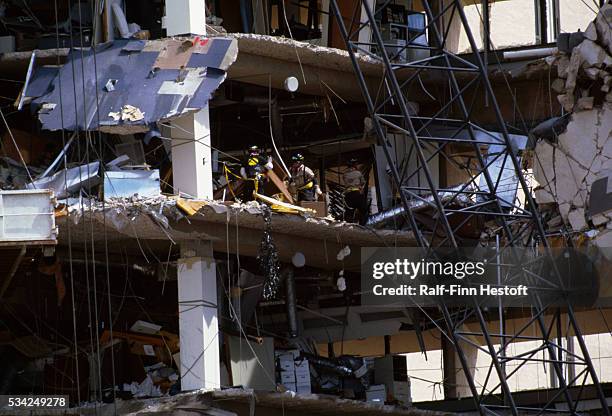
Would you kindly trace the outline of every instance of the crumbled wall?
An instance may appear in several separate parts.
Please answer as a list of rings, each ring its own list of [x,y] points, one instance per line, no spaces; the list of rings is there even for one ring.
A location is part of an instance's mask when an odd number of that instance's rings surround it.
[[[534,154],[534,176],[540,186],[536,191],[536,198],[539,204],[557,203],[562,217],[576,231],[587,229],[591,220],[597,226],[612,220],[612,212],[591,217],[588,211],[591,187],[596,180],[607,176],[606,171],[612,171],[612,103],[606,103],[600,108],[577,112],[572,115],[565,132],[559,135],[557,144],[541,140],[536,146]]]

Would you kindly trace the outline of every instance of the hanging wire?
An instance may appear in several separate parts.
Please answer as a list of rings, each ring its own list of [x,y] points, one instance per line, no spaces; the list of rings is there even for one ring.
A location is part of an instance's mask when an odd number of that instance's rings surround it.
[[[75,356],[75,361],[77,388],[77,402],[81,403],[80,386],[80,373],[78,357],[77,329],[74,284],[74,278],[71,225],[69,220],[66,221],[68,234],[69,271],[70,275],[71,299],[71,303],[73,327],[73,344]],[[61,130],[63,149],[66,145],[66,140],[64,126],[63,97],[61,76],[58,76],[58,82],[60,106]],[[56,43],[57,65],[60,66],[61,62],[59,51],[59,28],[58,7],[57,0],[54,0],[54,5],[56,33]],[[63,156],[64,168],[67,173],[68,167],[68,157],[66,151]],[[64,185],[66,189],[68,188],[67,181],[67,175],[64,175]],[[66,203],[66,209],[68,212],[68,206]]]
[[[291,178],[291,174],[289,170],[285,164],[279,151],[276,145],[274,138],[272,123],[272,96],[271,77],[271,73],[268,76],[268,115],[269,129],[271,141],[274,149],[279,159],[279,161],[287,174],[289,178]]]
[[[93,324],[91,306],[91,296],[89,270],[89,259],[87,243],[87,238],[83,242],[85,257],[85,274],[87,289],[87,305],[89,325],[88,326],[89,330],[91,353],[91,357],[96,356],[93,333]],[[75,60],[71,58],[72,80],[73,94],[75,105],[75,130],[77,139],[77,154],[81,156],[81,149],[79,137],[79,115],[77,85]],[[74,51],[74,42],[72,18],[72,12],[70,0],[67,0],[69,13],[70,49]],[[82,47],[80,50],[81,56],[81,63],[83,95],[84,119],[86,120],[85,92],[84,79],[85,74],[83,61],[84,59]],[[79,193],[79,201],[82,218],[85,219],[85,208],[83,200],[83,194],[81,190]],[[83,231],[85,236],[87,236],[86,220],[83,220]],[[82,170],[79,164],[79,179],[82,184],[82,176]],[[97,403],[94,408],[96,415],[98,411]],[[82,43],[82,31],[79,27],[81,41]],[[90,371],[97,370],[90,368]],[[88,146],[85,147],[87,152]],[[88,167],[88,175],[89,173],[89,165]],[[88,155],[85,156],[88,160]]]
[[[114,412],[117,416],[116,391],[115,393],[116,379],[115,368],[114,345],[111,293],[109,258],[108,239],[106,223],[106,213],[105,198],[102,198],[104,248],[107,294],[107,301],[109,324],[111,352],[112,393]],[[95,44],[91,46],[93,55],[95,87],[96,109],[97,124],[100,125],[100,101],[98,87],[97,53]],[[98,129],[98,146],[99,144],[98,156],[103,178],[106,174],[104,163],[102,143],[103,139]],[[92,16],[94,16],[93,32],[97,33],[98,18],[95,8],[95,1],[92,4]],[[97,301],[96,303],[96,322],[98,329],[97,334],[99,331],[99,326],[97,314]],[[92,219],[92,253],[93,251],[93,221]],[[98,356],[100,345],[98,338]],[[94,282],[96,281],[94,272]],[[94,294],[97,299],[97,293]]]
[[[305,84],[307,83],[305,74],[301,60],[299,52],[288,21],[286,13],[286,7],[283,5],[282,9],[283,13],[283,18],[291,39],[293,41],[293,45],[296,55],[304,83]]]

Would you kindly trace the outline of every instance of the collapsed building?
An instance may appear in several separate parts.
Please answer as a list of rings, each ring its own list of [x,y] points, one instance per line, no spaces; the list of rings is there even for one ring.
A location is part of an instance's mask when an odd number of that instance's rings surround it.
[[[566,412],[607,414],[612,378],[608,349],[612,210],[608,187],[612,149],[608,141],[612,133],[612,5],[598,2],[498,0],[468,1],[186,1],[126,2],[64,2],[60,4],[7,2],[1,16],[5,31],[0,67],[3,89],[1,162],[3,275],[0,284],[0,395],[67,395],[74,414],[107,414],[195,412],[206,414],[393,414]],[[522,249],[522,260],[567,247],[589,254],[588,273],[574,272],[596,291],[589,305],[557,304],[506,305],[370,304],[365,299],[365,256],[370,248],[492,248],[499,253]],[[314,198],[302,198],[292,156],[313,171]],[[246,173],[253,157],[269,163],[257,174]],[[356,191],[359,203],[352,207],[346,194]]]

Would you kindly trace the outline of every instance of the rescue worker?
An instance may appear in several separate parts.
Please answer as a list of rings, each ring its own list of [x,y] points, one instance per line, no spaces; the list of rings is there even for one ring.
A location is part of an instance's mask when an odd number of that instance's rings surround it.
[[[297,201],[316,201],[318,192],[319,194],[316,178],[314,172],[304,164],[304,156],[299,153],[295,153],[292,157],[292,164],[289,170],[291,175],[289,186],[293,194],[297,195]]]
[[[346,214],[347,220],[356,220],[361,223],[363,223],[367,217],[366,206],[366,201],[363,194],[363,189],[365,185],[365,179],[358,167],[358,160],[353,158],[349,160],[347,169],[343,175],[343,181],[345,186],[344,197],[345,204],[347,208]]]
[[[268,169],[272,169],[273,167],[271,158],[266,158],[262,156],[258,146],[251,146],[248,151],[248,157],[246,163],[241,167],[240,172],[241,176],[248,182],[243,193],[244,200],[253,200],[253,192],[263,194],[265,174]]]

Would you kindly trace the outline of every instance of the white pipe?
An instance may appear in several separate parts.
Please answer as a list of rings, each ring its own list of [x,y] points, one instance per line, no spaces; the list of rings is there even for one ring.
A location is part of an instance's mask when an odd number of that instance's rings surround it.
[[[49,175],[49,174],[62,159],[76,136],[76,134],[73,134],[71,138],[69,140],[65,145],[63,149],[56,158],[49,166],[37,179],[41,179],[44,178]]]
[[[538,58],[552,55],[558,52],[558,48],[555,47],[551,48],[539,48],[523,50],[515,51],[509,51],[503,52],[503,58],[506,60],[515,60],[533,58]]]

